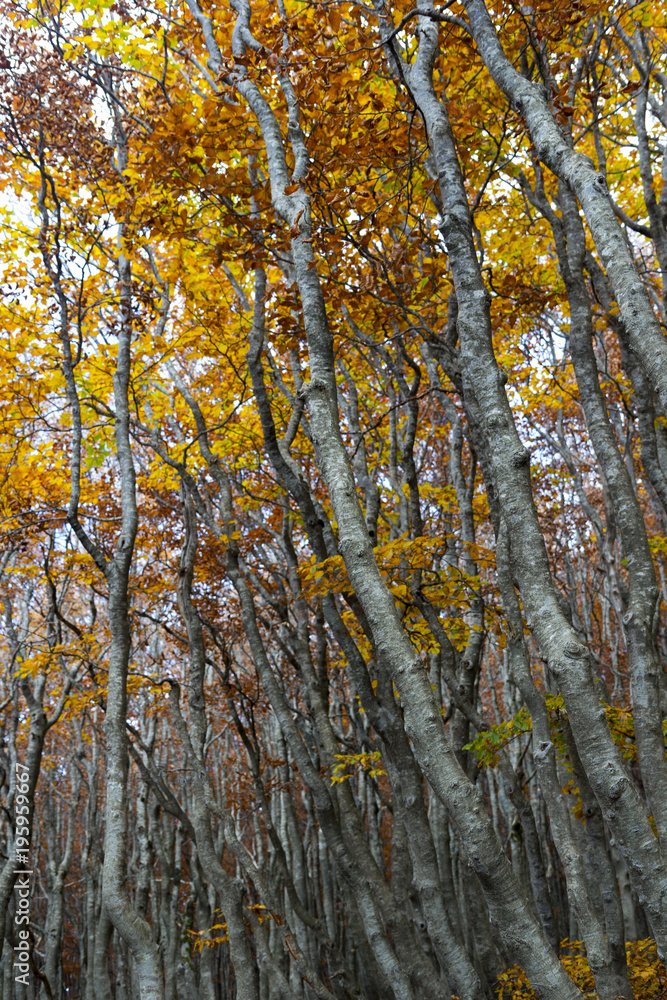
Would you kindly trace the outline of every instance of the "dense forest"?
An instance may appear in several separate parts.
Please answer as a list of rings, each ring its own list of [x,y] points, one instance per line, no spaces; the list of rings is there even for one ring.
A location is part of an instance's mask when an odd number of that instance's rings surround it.
[[[0,998],[7,1000],[658,1000],[667,996],[667,674],[667,3],[626,0],[266,0],[0,0]]]

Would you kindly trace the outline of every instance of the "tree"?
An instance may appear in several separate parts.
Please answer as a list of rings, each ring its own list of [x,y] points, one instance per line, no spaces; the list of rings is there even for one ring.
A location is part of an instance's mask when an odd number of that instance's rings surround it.
[[[666,360],[662,183],[667,73],[662,6],[592,3],[400,5],[209,3],[165,4],[2,4],[10,33],[2,61],[3,304],[3,393],[6,791],[4,898],[11,898],[15,843],[13,768],[21,753],[30,755],[33,851],[43,893],[32,895],[33,992],[148,998],[449,998],[477,1000],[507,991],[563,1000],[593,989],[601,999],[659,997],[667,951],[665,680]],[[3,954],[3,998],[31,996],[11,975],[13,935],[8,921]]]

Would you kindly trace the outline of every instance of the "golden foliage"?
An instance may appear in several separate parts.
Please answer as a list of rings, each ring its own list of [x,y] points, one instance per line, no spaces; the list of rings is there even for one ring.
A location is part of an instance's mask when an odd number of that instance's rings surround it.
[[[667,993],[667,972],[664,965],[659,961],[655,943],[651,938],[639,941],[629,942],[626,946],[629,976],[636,1000],[660,1000]],[[583,942],[564,940],[561,945],[565,953],[561,955],[562,963],[587,1000],[596,1000],[597,996],[592,973],[584,952]],[[525,973],[520,968],[515,967],[500,975],[497,992],[498,1000],[535,1000],[536,994],[531,988]]]

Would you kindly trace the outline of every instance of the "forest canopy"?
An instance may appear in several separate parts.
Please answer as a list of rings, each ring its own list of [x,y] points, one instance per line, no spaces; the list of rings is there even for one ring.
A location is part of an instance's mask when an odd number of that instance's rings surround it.
[[[0,0],[0,802],[0,997],[4,1000],[520,1000],[658,1000],[667,993],[667,575],[667,3],[590,0],[368,0],[185,0]]]

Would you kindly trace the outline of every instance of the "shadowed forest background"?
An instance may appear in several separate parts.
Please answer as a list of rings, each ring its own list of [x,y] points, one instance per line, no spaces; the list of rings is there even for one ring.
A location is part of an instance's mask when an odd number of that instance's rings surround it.
[[[0,0],[0,732],[0,997],[4,1000],[607,1000],[659,1000],[667,995],[667,757],[667,337],[667,4],[593,0],[340,2],[336,0],[153,0]],[[29,942],[29,971],[17,974],[20,941]]]

